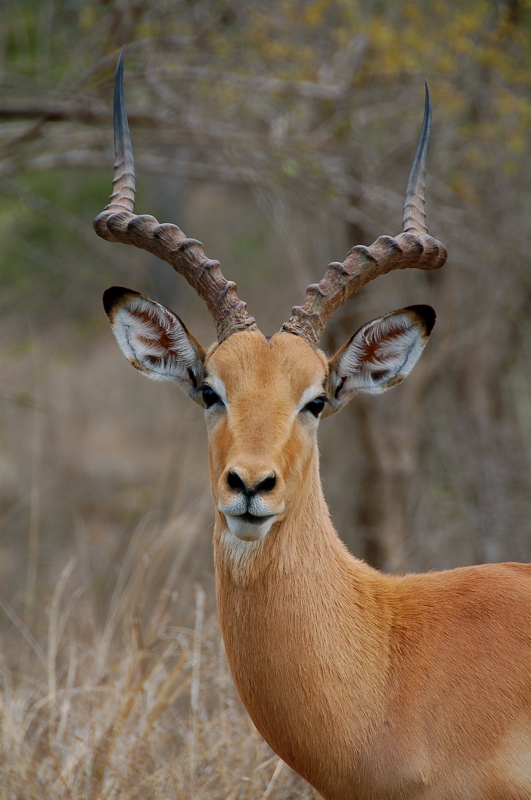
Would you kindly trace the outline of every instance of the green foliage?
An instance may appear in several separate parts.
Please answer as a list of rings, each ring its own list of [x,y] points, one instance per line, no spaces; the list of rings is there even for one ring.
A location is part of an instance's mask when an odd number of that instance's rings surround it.
[[[91,221],[108,189],[108,175],[82,172],[78,181],[73,179],[72,170],[59,169],[51,171],[26,174],[15,184],[10,181],[0,180],[0,234],[3,244],[0,254],[0,290],[4,314],[14,314],[24,318],[29,314],[41,323],[46,319],[50,322],[68,315],[83,323],[91,306],[87,296],[101,281],[101,277],[94,273],[95,251],[88,247],[85,233],[90,234]]]

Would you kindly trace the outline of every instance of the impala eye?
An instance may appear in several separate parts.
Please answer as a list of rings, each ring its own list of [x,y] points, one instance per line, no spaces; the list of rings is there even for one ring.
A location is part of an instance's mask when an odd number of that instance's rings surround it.
[[[206,408],[209,408],[215,404],[222,401],[218,394],[208,386],[203,386],[202,391],[202,399],[205,404]]]
[[[325,405],[326,398],[322,397],[318,397],[304,406],[303,410],[311,412],[317,419],[322,412]]]

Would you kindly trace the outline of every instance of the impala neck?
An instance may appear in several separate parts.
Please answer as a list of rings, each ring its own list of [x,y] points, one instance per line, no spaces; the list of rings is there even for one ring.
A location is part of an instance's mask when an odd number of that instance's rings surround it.
[[[215,554],[218,615],[232,674],[239,693],[251,717],[261,734],[284,760],[318,787],[325,774],[306,773],[307,764],[318,764],[323,740],[337,743],[334,757],[324,767],[339,787],[346,785],[353,755],[353,729],[361,742],[378,719],[384,692],[378,676],[385,672],[386,648],[385,625],[371,625],[385,613],[377,599],[380,574],[349,554],[334,530],[320,484],[316,447],[297,501],[261,542],[235,544],[228,533],[222,516],[218,514],[215,530]],[[337,686],[352,686],[347,709],[342,705]],[[341,657],[344,641],[349,641],[348,660]],[[325,704],[331,712],[324,716],[318,710]],[[360,744],[357,758],[363,759],[363,748]],[[374,675],[370,681],[363,680],[363,676]]]

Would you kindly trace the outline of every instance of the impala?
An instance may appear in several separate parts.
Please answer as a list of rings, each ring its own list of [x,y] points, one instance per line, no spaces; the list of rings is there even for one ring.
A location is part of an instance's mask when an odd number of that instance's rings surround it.
[[[381,574],[348,553],[332,526],[320,482],[316,437],[319,420],[336,412],[357,392],[380,393],[399,383],[414,368],[436,319],[431,307],[419,305],[401,309],[364,325],[330,360],[317,347],[325,322],[356,289],[380,275],[399,268],[438,269],[446,259],[445,247],[427,234],[424,211],[424,186],[431,119],[428,91],[422,130],[407,189],[402,232],[395,238],[381,236],[371,247],[354,246],[343,263],[331,263],[320,283],[309,286],[303,303],[273,337],[264,337],[236,293],[236,285],[224,278],[218,262],[206,258],[201,244],[172,225],[134,214],[134,168],[123,94],[122,59],[116,73],[114,190],[107,207],[94,221],[96,232],[108,241],[132,244],[159,256],[181,273],[205,301],[215,321],[218,341],[206,351],[171,310],[129,289],[113,287],[104,294],[104,306],[121,349],[134,367],[153,379],[176,381],[204,411],[209,440],[210,477],[215,505],[214,549],[219,620],[235,685],[255,725],[278,755],[329,800],[529,800],[531,796],[531,566],[511,563],[399,576]]]

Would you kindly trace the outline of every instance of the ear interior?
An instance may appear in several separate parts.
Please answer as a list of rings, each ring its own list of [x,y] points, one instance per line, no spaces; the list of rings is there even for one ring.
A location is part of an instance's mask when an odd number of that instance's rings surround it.
[[[330,377],[332,398],[332,407],[339,407],[358,391],[376,394],[381,393],[398,384],[410,373],[421,354],[435,323],[435,311],[429,306],[411,306],[391,313],[368,323],[358,330],[354,335],[330,362]]]
[[[137,369],[152,379],[177,381],[191,396],[197,391],[201,381],[205,351],[179,318],[168,308],[132,290],[121,287],[113,287],[104,293],[103,303],[116,339],[127,360]]]

